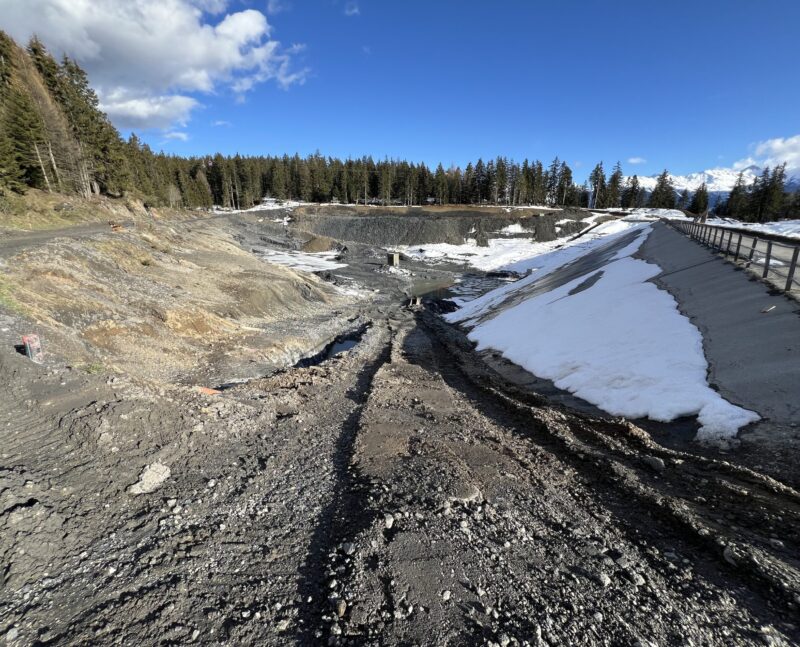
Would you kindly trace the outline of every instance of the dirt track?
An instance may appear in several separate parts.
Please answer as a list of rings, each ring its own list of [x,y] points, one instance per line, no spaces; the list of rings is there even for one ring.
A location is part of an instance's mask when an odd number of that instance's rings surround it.
[[[628,422],[597,420],[552,407],[535,395],[517,390],[484,365],[460,334],[426,311],[411,311],[386,302],[363,312],[370,325],[358,346],[317,366],[290,369],[207,397],[193,388],[105,374],[90,375],[56,361],[40,368],[14,352],[0,352],[0,419],[3,423],[0,477],[0,552],[4,563],[0,626],[9,644],[213,644],[540,645],[795,644],[798,640],[800,495],[777,481],[725,462],[665,449]],[[164,482],[139,480],[143,473],[165,475],[161,466],[170,468]]]

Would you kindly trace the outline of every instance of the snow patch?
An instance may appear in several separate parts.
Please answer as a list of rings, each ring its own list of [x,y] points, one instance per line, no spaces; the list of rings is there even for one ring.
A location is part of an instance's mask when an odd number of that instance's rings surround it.
[[[398,247],[396,250],[415,260],[434,264],[445,263],[465,264],[483,271],[491,271],[553,249],[566,241],[562,239],[548,242],[537,242],[523,238],[509,239],[497,238],[488,240],[488,246],[478,246],[474,239],[468,239],[465,244],[457,245],[442,243]]]
[[[311,272],[326,271],[338,269],[348,266],[347,265],[336,261],[335,258],[339,252],[331,251],[314,253],[310,253],[288,250],[260,249],[255,252],[259,257],[266,261],[298,270]]]
[[[632,257],[650,232],[649,225],[630,225],[641,229],[643,233],[613,256],[607,264],[547,292],[525,298],[525,293],[546,275],[601,246],[611,244],[622,232],[523,261],[535,273],[513,284],[503,286],[465,305],[462,309],[447,316],[449,321],[476,321],[477,316],[491,314],[491,318],[481,320],[468,335],[482,348],[493,348],[518,365],[614,415],[668,422],[682,416],[696,415],[701,425],[697,440],[725,443],[742,427],[759,419],[757,414],[727,402],[705,382],[708,369],[699,330],[679,312],[675,298],[648,281],[661,272],[658,266]],[[501,306],[511,295],[517,297],[508,308]]]

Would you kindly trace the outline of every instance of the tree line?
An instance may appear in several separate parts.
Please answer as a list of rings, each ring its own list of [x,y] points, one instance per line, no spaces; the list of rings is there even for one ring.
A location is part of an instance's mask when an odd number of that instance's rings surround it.
[[[739,174],[735,184],[725,200],[719,202],[714,209],[716,215],[731,217],[739,220],[755,222],[766,222],[784,218],[800,218],[800,190],[788,194],[785,189],[786,177],[786,167],[785,163],[771,169],[767,166],[749,185],[745,182],[743,173]]]
[[[546,166],[539,160],[517,162],[503,157],[447,168],[393,159],[375,160],[370,156],[346,160],[314,154],[309,156],[210,156],[182,157],[156,152],[133,133],[125,142],[100,108],[98,98],[81,67],[67,56],[57,61],[35,37],[24,50],[0,30],[0,191],[23,192],[30,187],[54,192],[112,196],[133,195],[149,205],[204,209],[214,205],[237,209],[250,208],[266,197],[314,202],[414,205],[431,204],[557,205],[596,208],[628,208],[644,206],[683,209],[702,214],[709,206],[705,184],[692,194],[677,194],[665,169],[651,193],[641,187],[637,176],[625,178],[619,161],[608,176],[599,162],[582,185],[575,183],[571,167],[557,158]],[[743,219],[764,219],[797,213],[798,196],[784,193],[785,167],[779,167],[763,174],[751,187],[745,186],[742,178],[718,212]]]

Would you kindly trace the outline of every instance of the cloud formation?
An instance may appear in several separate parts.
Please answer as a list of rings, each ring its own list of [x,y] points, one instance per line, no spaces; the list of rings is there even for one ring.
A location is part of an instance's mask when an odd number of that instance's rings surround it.
[[[164,137],[169,140],[176,140],[185,142],[188,141],[189,137],[188,133],[179,131],[173,131],[165,133]]]
[[[273,81],[283,88],[304,82],[308,70],[295,68],[293,58],[302,49],[297,46],[285,48],[271,37],[272,28],[263,12],[252,9],[226,13],[230,0],[27,0],[0,0],[0,13],[3,17],[3,29],[20,42],[25,43],[35,33],[56,56],[66,53],[85,67],[99,95],[102,107],[116,125],[125,128],[168,128],[175,125],[185,125],[199,102],[189,93],[216,93],[228,89],[241,94],[266,81]]]
[[[627,162],[630,164],[635,165],[642,164],[646,163],[646,159],[642,157],[634,156],[636,157],[632,157],[628,158]]]
[[[351,16],[360,15],[360,8],[357,2],[353,1],[350,1],[345,4],[344,12],[346,16]]]
[[[274,15],[280,13],[289,9],[289,3],[282,0],[268,0],[267,5],[267,14]]]
[[[775,138],[756,143],[753,148],[753,154],[734,163],[733,169],[740,170],[753,165],[761,167],[767,166],[774,167],[786,162],[787,173],[790,177],[800,175],[800,134],[785,138]]]

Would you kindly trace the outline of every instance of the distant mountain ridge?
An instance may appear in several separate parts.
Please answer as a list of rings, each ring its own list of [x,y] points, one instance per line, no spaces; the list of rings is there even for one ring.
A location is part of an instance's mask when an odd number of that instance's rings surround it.
[[[755,164],[739,170],[728,168],[714,168],[685,175],[678,175],[668,174],[677,192],[687,191],[691,193],[695,191],[705,182],[710,196],[718,198],[728,194],[735,184],[739,174],[741,172],[747,185],[752,184],[753,180],[761,174],[763,169]],[[640,186],[647,191],[651,191],[655,188],[658,175],[651,176],[638,176]],[[791,191],[800,189],[800,177],[787,177],[786,190]]]

